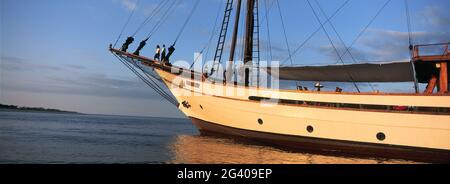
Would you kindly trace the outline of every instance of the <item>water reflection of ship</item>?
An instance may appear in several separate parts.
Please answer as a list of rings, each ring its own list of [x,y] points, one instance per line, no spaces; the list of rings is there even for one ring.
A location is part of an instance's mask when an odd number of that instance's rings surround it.
[[[399,160],[380,160],[376,159],[329,156],[317,154],[294,152],[290,152],[278,149],[272,147],[252,144],[247,144],[244,142],[238,142],[234,140],[207,136],[201,136],[181,135],[176,138],[174,142],[170,146],[173,156],[173,160],[169,161],[172,163],[185,163],[189,164],[193,163],[206,164],[216,163],[239,164],[321,164],[328,164],[347,163],[356,164],[397,163],[401,164],[414,163],[414,162]]]

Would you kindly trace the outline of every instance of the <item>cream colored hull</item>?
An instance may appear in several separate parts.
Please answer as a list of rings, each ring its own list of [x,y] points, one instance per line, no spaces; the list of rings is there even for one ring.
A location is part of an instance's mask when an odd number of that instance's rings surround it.
[[[157,69],[158,74],[162,77],[171,91],[180,103],[188,103],[188,107],[180,105],[180,109],[186,116],[219,125],[237,129],[266,133],[341,141],[348,141],[360,143],[407,147],[412,147],[420,149],[433,149],[450,152],[450,115],[423,114],[417,113],[401,113],[337,109],[265,103],[249,100],[249,96],[274,97],[280,99],[308,100],[319,102],[325,102],[367,104],[446,107],[450,107],[450,96],[369,95],[320,93],[304,93],[266,89],[245,88],[235,87],[224,88],[222,84],[212,84],[208,82],[202,82],[180,77]],[[382,141],[376,136],[381,132],[385,137]],[[312,127],[314,131],[308,131],[307,127]]]

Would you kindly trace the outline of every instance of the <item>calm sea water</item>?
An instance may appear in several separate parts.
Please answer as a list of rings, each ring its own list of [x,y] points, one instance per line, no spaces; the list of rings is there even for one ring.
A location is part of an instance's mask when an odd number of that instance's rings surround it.
[[[288,163],[301,164],[316,163],[320,164],[335,163],[414,163],[402,160],[366,159],[328,156],[286,151],[267,146],[255,145],[228,139],[200,136],[198,132],[188,119],[112,116],[42,113],[18,112],[0,112],[0,163],[17,163],[58,164],[73,163],[77,164],[116,163],[246,163],[254,164],[275,163]]]

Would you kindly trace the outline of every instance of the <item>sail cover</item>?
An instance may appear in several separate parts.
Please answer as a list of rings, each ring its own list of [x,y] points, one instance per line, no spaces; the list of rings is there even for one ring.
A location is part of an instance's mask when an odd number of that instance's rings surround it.
[[[409,61],[396,61],[398,62],[371,63],[367,63],[343,65],[313,66],[289,67],[269,68],[265,68],[273,77],[277,77],[276,73],[272,74],[278,68],[278,76],[280,80],[312,81],[344,82],[409,82],[414,81],[411,65]]]

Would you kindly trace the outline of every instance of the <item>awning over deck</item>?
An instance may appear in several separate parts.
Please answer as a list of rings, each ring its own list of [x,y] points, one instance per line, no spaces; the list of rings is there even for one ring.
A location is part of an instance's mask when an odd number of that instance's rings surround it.
[[[277,75],[271,73],[277,69],[279,72],[278,76],[280,80],[312,81],[344,82],[410,82],[414,81],[413,72],[411,65],[409,61],[397,61],[399,62],[379,63],[364,63],[360,64],[338,65],[316,66],[287,67],[283,67],[268,69],[269,73],[276,77]]]

